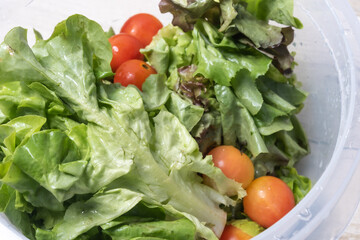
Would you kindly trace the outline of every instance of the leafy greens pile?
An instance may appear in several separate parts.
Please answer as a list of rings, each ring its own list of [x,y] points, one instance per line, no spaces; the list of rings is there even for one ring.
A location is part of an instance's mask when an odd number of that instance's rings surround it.
[[[292,165],[309,151],[305,134],[295,116],[301,110],[307,94],[298,88],[296,80],[292,74],[293,58],[287,49],[293,38],[292,27],[281,28],[269,25],[268,19],[294,27],[301,27],[301,23],[292,16],[292,1],[276,0],[271,6],[265,1],[208,0],[198,1],[161,0],[160,10],[174,13],[174,24],[163,28],[143,52],[158,74],[150,76],[143,85],[143,93],[133,86],[125,87],[106,81],[112,77],[110,65],[112,54],[107,33],[96,23],[80,15],[75,15],[58,24],[50,38],[45,40],[35,31],[37,41],[33,47],[28,46],[25,29],[18,27],[8,33],[0,47],[0,210],[30,239],[217,239],[226,223],[227,213],[219,206],[235,206],[245,193],[240,184],[225,177],[221,170],[213,166],[210,156],[204,157],[210,148],[222,144],[237,146],[254,159],[257,175],[274,174],[286,181],[293,190],[299,202],[311,186],[307,178],[298,175]],[[212,187],[202,184],[202,174],[212,179]]]
[[[113,55],[106,34],[98,24],[80,15],[75,15],[57,25],[49,40],[43,40],[39,34],[36,44],[31,48],[27,45],[26,30],[17,27],[8,33],[0,47],[0,178],[1,182],[0,197],[0,209],[29,239],[100,239],[108,237],[115,239],[132,239],[140,235],[168,239],[192,239],[198,236],[207,239],[217,239],[210,227],[219,235],[226,220],[226,213],[219,208],[220,204],[233,205],[235,201],[227,197],[225,193],[241,198],[244,194],[240,184],[225,177],[221,171],[214,167],[210,157],[203,158],[196,142],[174,114],[164,109],[155,116],[150,116],[144,108],[142,97],[135,87],[125,87],[100,80],[112,75],[109,63]],[[217,191],[203,184],[199,173],[209,175],[216,183]],[[179,114],[185,111],[179,108]],[[150,96],[149,102],[154,101]]]

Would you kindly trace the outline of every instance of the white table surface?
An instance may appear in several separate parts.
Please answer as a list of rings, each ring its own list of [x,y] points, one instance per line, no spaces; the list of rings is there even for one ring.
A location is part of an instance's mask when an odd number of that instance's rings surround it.
[[[340,239],[341,240],[360,240],[360,209],[359,207],[349,225],[345,230],[343,234]],[[351,5],[354,9],[358,16],[360,22],[360,0],[348,0]]]

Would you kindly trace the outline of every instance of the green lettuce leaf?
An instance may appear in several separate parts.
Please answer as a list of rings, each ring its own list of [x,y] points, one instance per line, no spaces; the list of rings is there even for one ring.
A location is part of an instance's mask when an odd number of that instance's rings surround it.
[[[264,99],[266,103],[281,111],[282,111],[289,115],[295,113],[297,107],[293,105],[289,102],[284,99],[275,92],[260,80],[261,81],[257,81],[257,85],[260,92],[261,92]]]
[[[273,175],[275,172],[276,167],[282,166],[286,166],[287,165],[289,160],[284,156],[280,154],[277,152],[273,152],[273,149],[269,148],[270,153],[262,153],[260,154],[255,158],[253,160],[255,171],[255,178],[256,178],[267,175]]]
[[[264,231],[265,229],[255,222],[248,219],[240,219],[231,222],[231,225],[236,227],[240,229],[243,232],[251,237],[254,237]]]
[[[18,146],[24,145],[33,134],[37,133],[44,124],[46,119],[40,116],[27,115],[16,118],[0,126],[0,129],[6,130],[2,138],[4,146],[1,148],[7,156],[5,161],[0,164],[0,178],[1,182],[13,187],[23,194],[23,197],[37,207],[43,207],[55,210],[62,210],[63,208],[62,204],[56,200],[54,196],[49,193],[48,191],[41,187],[39,183],[35,181],[27,175],[13,163],[13,155]]]
[[[223,32],[229,28],[235,18],[237,17],[238,13],[234,5],[233,0],[224,0],[220,2],[221,20],[221,27],[219,28],[219,32]]]
[[[303,104],[306,99],[308,94],[302,90],[298,88],[293,84],[277,82],[271,79],[264,77],[262,79],[261,77],[261,82],[266,85],[269,89],[288,102],[292,105],[298,108],[298,110],[301,110]]]
[[[4,212],[4,211],[9,203],[10,200],[12,195],[15,191],[14,189],[5,184],[2,184],[0,188],[0,212]]]
[[[1,202],[0,207],[1,212],[4,212],[9,220],[16,226],[17,226],[24,235],[28,238],[32,240],[35,240],[35,233],[34,229],[32,225],[32,221],[28,214],[16,208],[16,198],[17,192],[12,188],[5,184],[3,184],[0,189]]]
[[[81,15],[73,15],[64,21],[60,22],[55,28],[50,38],[44,41],[38,40],[32,49],[39,59],[43,66],[54,67],[52,61],[57,59],[70,61],[72,57],[79,59],[78,54],[83,53],[86,57],[82,59],[92,59],[86,64],[91,66],[94,74],[97,79],[105,78],[113,75],[110,67],[108,63],[111,59],[112,55],[109,50],[111,44],[107,41],[109,33],[105,33],[99,24],[86,18]],[[76,77],[74,76],[78,75],[77,71],[90,70],[83,65],[79,65],[81,62],[74,63],[72,71],[68,69],[64,73],[69,77],[68,87],[72,86],[71,76]],[[80,47],[77,51],[73,51],[71,55],[68,55],[68,58],[64,58],[64,54],[68,52],[67,48],[71,48],[71,45]],[[56,51],[51,52],[53,44],[62,44],[63,48],[63,52]],[[48,53],[49,52],[56,54],[52,56],[42,55],[46,52],[42,48],[46,48]],[[41,59],[46,59],[45,61],[41,61]],[[71,38],[70,40],[65,37]],[[83,72],[84,75],[87,72]]]
[[[22,116],[14,119],[10,121],[3,125],[1,126],[6,126],[12,128],[14,133],[16,133],[15,135],[11,135],[4,139],[4,143],[6,147],[8,147],[9,150],[13,150],[19,145],[25,141],[33,134],[39,131],[40,131],[41,127],[45,124],[46,120],[44,117],[38,116],[29,115],[27,116]],[[6,144],[6,142],[10,142],[9,137],[12,137],[10,136],[14,136],[16,137],[12,139],[11,144]]]
[[[71,141],[67,135],[60,131],[55,131],[50,130],[46,131],[42,131],[36,134],[33,134],[25,144],[16,149],[13,158],[13,163],[19,167],[22,171],[39,183],[55,196],[61,203],[68,198],[69,190],[79,179],[82,175],[86,167],[87,163],[87,159],[82,159],[79,151],[75,144]]]
[[[0,170],[1,174],[0,178],[2,183],[10,186],[14,188],[18,191],[23,194],[24,199],[35,207],[42,207],[51,210],[56,211],[60,211],[64,210],[63,205],[49,192],[44,188],[40,186],[40,184],[28,176],[9,160],[9,161],[5,162],[0,165]]]
[[[44,208],[36,208],[35,222],[36,221],[42,223],[39,225],[37,225],[37,227],[42,229],[49,230],[51,229],[63,219],[65,213],[65,209],[64,211],[54,211]]]
[[[191,131],[196,124],[198,123],[202,116],[204,111],[204,109],[198,106],[193,105],[191,101],[187,99],[182,98],[182,97],[175,93],[171,93],[169,100],[166,105],[167,109],[177,117],[180,121],[187,129],[189,131]]]
[[[300,159],[310,153],[310,151],[308,142],[304,130],[297,119],[294,115],[290,117],[291,124],[293,125],[293,129],[290,131],[281,131],[269,136],[266,136],[265,139],[266,145],[271,152],[277,154],[283,158],[288,159],[288,166],[292,167]]]
[[[151,205],[146,203],[143,201],[141,201],[133,208],[119,217],[110,222],[100,225],[101,229],[105,230],[121,225],[133,223],[146,222],[162,220],[166,220],[166,213],[164,209],[158,206]]]
[[[286,116],[288,115],[284,112],[275,107],[272,106],[264,102],[260,110],[254,117],[255,122],[256,122],[258,127],[268,126],[272,124],[277,118]]]
[[[34,208],[30,203],[26,201],[26,200],[22,194],[18,192],[16,192],[15,204],[15,208],[22,212],[25,212],[31,214],[33,212]]]
[[[240,146],[242,146],[247,148],[254,157],[255,157],[261,153],[265,153],[268,152],[267,148],[263,139],[258,130],[252,117],[248,111],[240,102],[235,96],[229,88],[217,85],[215,88],[216,96],[220,104],[220,109],[222,117],[222,124],[224,140],[224,145],[231,145],[236,146],[239,142]]]
[[[144,238],[148,239],[148,237],[155,237],[161,239],[172,239],[176,240],[191,239],[195,239],[196,233],[195,227],[192,222],[186,219],[181,219],[173,221],[155,221],[139,223],[134,223],[113,228],[106,230],[105,233],[109,235],[113,239],[124,240],[137,238],[135,237],[141,236]]]
[[[213,148],[222,144],[222,139],[221,115],[219,110],[213,110],[204,114],[198,123],[191,132],[197,142],[199,146],[200,151],[205,155]]]
[[[36,82],[27,85],[23,82],[15,81],[13,82],[5,82],[0,85],[0,122],[5,123],[10,120],[20,116],[35,115],[45,117],[51,119],[56,116],[72,116],[71,110],[67,108],[55,94],[40,83]],[[51,120],[48,120],[46,124],[47,128],[51,124]]]
[[[148,111],[159,110],[166,107],[167,110],[176,116],[185,127],[190,131],[192,130],[194,126],[198,123],[202,116],[204,111],[204,109],[199,106],[193,105],[189,99],[181,97],[180,95],[168,89],[165,84],[166,80],[166,76],[162,74],[160,75],[153,75],[148,78],[145,82],[143,86],[143,94],[142,94],[145,106]]]
[[[45,107],[46,101],[38,94],[34,93],[30,93],[29,89],[25,86],[19,82],[8,82],[0,85],[0,122],[4,123],[18,116],[27,115],[34,115],[45,116]]]
[[[51,231],[37,229],[36,234],[36,238],[40,240],[43,239],[73,239],[94,227],[108,222],[125,213],[135,206],[142,198],[142,195],[125,189],[115,189],[107,192],[96,194],[88,200],[84,202],[79,201],[69,206],[65,213],[63,220],[56,224]]]
[[[293,192],[295,199],[296,204],[300,202],[306,195],[311,189],[312,185],[311,180],[308,178],[304,176],[298,174],[296,169],[292,167],[288,167],[284,166],[276,170],[276,176],[283,180],[289,187]]]
[[[160,109],[168,100],[170,96],[171,92],[172,91],[168,89],[165,84],[167,79],[165,74],[153,74],[148,77],[144,83],[142,87],[143,91],[142,92],[142,97],[144,102],[145,108],[148,111],[153,111],[157,109]]]
[[[285,25],[292,26],[296,28],[302,28],[303,26],[299,19],[298,19],[293,16],[294,0],[277,0],[273,1],[259,0],[244,0],[247,4],[247,10],[259,19],[266,21],[268,20],[272,20]]]
[[[233,79],[232,83],[233,89],[234,87],[234,92],[243,105],[249,110],[252,115],[254,115],[258,113],[262,107],[263,103],[263,99],[261,94],[258,89],[255,82],[251,77],[250,72],[246,70],[242,70],[237,73],[237,74],[235,78]]]
[[[264,48],[264,49],[272,47],[277,46],[282,42],[283,36],[281,32],[281,28],[276,26],[270,25],[265,21],[260,20],[255,17],[245,9],[242,5],[237,5],[238,16],[234,19],[234,23],[237,29],[242,33],[258,48]]]

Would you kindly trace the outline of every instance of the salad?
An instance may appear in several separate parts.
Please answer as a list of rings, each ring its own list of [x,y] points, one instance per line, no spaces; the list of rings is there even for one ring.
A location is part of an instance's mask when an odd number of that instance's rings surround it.
[[[173,14],[173,22],[164,26],[153,16],[143,13],[130,17],[117,35],[112,29],[106,31],[97,23],[81,15],[73,15],[58,24],[49,39],[43,39],[40,33],[35,30],[36,42],[31,48],[27,41],[27,30],[17,26],[9,32],[0,46],[0,210],[28,239],[155,239],[250,239],[275,223],[295,206],[311,188],[311,180],[298,174],[293,165],[310,152],[306,134],[296,116],[302,109],[307,96],[293,72],[295,54],[287,50],[294,38],[294,28],[302,28],[301,22],[293,16],[293,2],[286,0],[266,1],[244,0],[160,0],[160,12]]]

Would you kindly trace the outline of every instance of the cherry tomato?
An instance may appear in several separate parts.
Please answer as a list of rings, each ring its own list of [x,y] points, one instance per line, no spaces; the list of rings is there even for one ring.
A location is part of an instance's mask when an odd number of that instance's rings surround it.
[[[222,171],[227,177],[243,184],[243,188],[246,189],[253,180],[254,178],[254,166],[252,162],[249,157],[245,154],[241,152],[236,148],[232,146],[228,146],[222,145],[224,146],[219,146],[211,150],[208,154],[212,155],[213,161],[215,166],[221,169]]]
[[[140,49],[144,47],[144,46],[139,40],[132,36],[128,34],[122,33],[109,37],[109,41],[112,47],[113,56],[112,60],[110,64],[113,72],[115,72],[120,65],[126,61],[132,59],[136,59],[143,60],[144,56],[140,53]]]
[[[224,230],[220,238],[220,240],[248,240],[252,238],[253,237],[244,232],[240,229],[234,226],[230,225],[226,225]]]
[[[163,26],[161,22],[155,17],[149,14],[145,13],[141,13],[133,16],[128,19],[123,26],[120,32],[122,33],[126,33],[130,34],[138,39],[146,46],[152,41],[153,36],[157,34],[157,33]]]
[[[117,70],[115,74],[114,81],[115,83],[119,83],[124,86],[128,86],[130,84],[134,85],[140,89],[141,91],[142,89],[142,85],[148,77],[152,74],[156,74],[156,71],[149,65],[143,61],[135,59],[133,59],[123,63]]]
[[[266,228],[270,227],[290,211],[295,205],[294,195],[291,190],[287,185],[287,184],[280,179],[272,176],[264,176],[254,180],[247,189],[247,196],[243,198],[244,211],[252,220],[256,222],[260,225]]]

